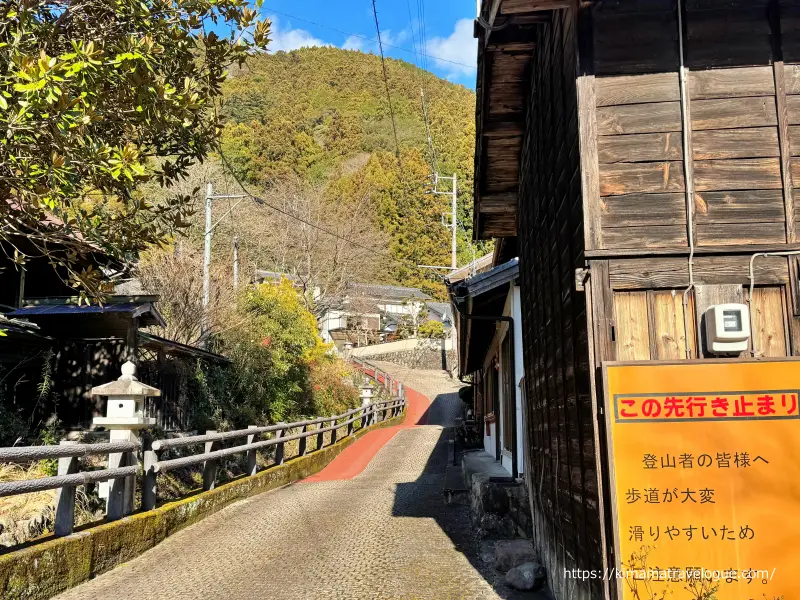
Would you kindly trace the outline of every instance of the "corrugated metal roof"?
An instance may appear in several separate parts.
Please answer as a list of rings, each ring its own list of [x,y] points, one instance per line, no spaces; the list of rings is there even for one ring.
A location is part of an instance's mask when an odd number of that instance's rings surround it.
[[[119,303],[121,304],[93,305],[82,305],[80,306],[71,304],[30,306],[17,309],[7,314],[7,316],[16,317],[27,317],[35,315],[81,314],[108,313],[118,312],[125,313],[133,313],[142,306],[134,303]]]
[[[47,317],[51,316],[103,314],[114,313],[127,313],[134,317],[144,317],[140,324],[147,326],[152,325],[166,326],[162,316],[151,302],[120,302],[118,303],[79,305],[70,303],[58,304],[45,304],[22,307],[6,314],[7,317],[26,318]]]

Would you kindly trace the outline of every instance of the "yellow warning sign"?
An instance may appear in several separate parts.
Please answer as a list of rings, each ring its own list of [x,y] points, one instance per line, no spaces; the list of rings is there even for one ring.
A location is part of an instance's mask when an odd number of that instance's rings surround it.
[[[796,571],[800,523],[800,360],[740,362],[726,361],[695,361],[676,364],[648,363],[604,365],[605,407],[614,527],[617,588],[622,599],[656,598],[722,600],[771,600],[800,598],[800,579]]]

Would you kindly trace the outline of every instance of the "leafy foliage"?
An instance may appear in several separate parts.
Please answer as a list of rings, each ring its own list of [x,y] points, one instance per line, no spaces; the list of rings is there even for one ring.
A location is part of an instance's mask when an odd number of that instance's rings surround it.
[[[213,108],[230,64],[242,65],[253,49],[267,47],[269,23],[257,19],[257,11],[242,0],[7,0],[0,4],[0,131],[5,132],[0,143],[0,241],[8,241],[14,232],[24,232],[44,250],[46,243],[59,239],[73,250],[58,259],[63,267],[71,268],[70,278],[95,291],[101,276],[89,270],[76,271],[76,253],[87,251],[84,240],[118,258],[126,258],[148,243],[160,243],[171,231],[186,224],[188,197],[179,194],[154,205],[135,191],[138,185],[151,179],[168,188],[184,176],[189,166],[207,156],[216,143],[219,125]],[[25,253],[18,249],[17,260],[24,263]],[[214,28],[230,31],[229,36],[215,33]]]
[[[285,277],[279,284],[264,284],[247,289],[237,309],[237,325],[217,335],[215,349],[229,357],[234,363],[228,367],[214,367],[205,372],[199,365],[195,379],[201,405],[198,415],[207,419],[207,423],[195,423],[200,429],[211,423],[224,427],[241,427],[247,425],[291,420],[305,416],[331,415],[356,406],[359,394],[348,378],[349,373],[342,360],[330,354],[330,349],[319,337],[315,318],[305,307],[301,296]]]
[[[253,184],[269,190],[287,178],[297,178],[325,189],[329,201],[356,206],[369,199],[363,212],[365,219],[374,219],[378,228],[389,237],[388,252],[394,259],[385,282],[420,287],[436,297],[444,297],[444,286],[433,272],[416,269],[416,264],[450,265],[450,232],[441,225],[441,213],[450,211],[450,197],[427,194],[434,162],[442,175],[459,175],[459,219],[465,228],[459,232],[458,247],[460,265],[472,260],[471,231],[475,96],[471,90],[446,82],[403,61],[387,60],[388,76],[400,142],[398,161],[379,56],[327,47],[255,56],[225,84],[224,116],[227,120],[222,136],[222,151],[239,175]],[[420,92],[424,88],[434,148],[433,157],[428,146]]]
[[[418,337],[430,339],[440,339],[444,338],[444,328],[441,322],[432,320],[428,320],[421,324],[418,330]]]

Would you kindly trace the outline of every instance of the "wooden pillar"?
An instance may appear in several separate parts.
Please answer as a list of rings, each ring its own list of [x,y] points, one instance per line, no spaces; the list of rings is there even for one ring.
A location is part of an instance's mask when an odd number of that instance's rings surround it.
[[[75,505],[76,486],[63,486],[57,490],[55,500],[56,505],[55,528],[55,535],[58,537],[70,535],[73,531],[74,527]],[[58,470],[57,474],[60,476],[72,474],[78,472],[78,457],[63,457],[58,459]],[[78,442],[72,441],[61,441],[60,445],[74,445]]]
[[[281,442],[276,445],[275,456],[275,465],[280,465],[284,464],[285,450],[285,446],[284,442]],[[277,440],[285,436],[286,429],[282,428],[277,431],[275,436]],[[279,425],[287,425],[281,422]]]
[[[126,338],[125,357],[125,361],[130,361],[138,365],[138,337],[139,321],[138,317],[133,317],[128,325]]]
[[[307,437],[302,437],[299,441],[299,448],[298,452],[299,456],[305,456],[307,453]],[[308,425],[304,425],[302,429],[302,433],[304,434],[308,432]]]
[[[317,445],[316,449],[319,450],[323,448],[324,444],[324,432],[321,432],[317,434]],[[324,423],[319,423],[317,427],[319,429],[324,429],[325,427],[325,423],[323,422]]]
[[[158,461],[158,456],[156,451],[152,449],[152,436],[146,433],[143,439],[143,470],[142,493],[142,510],[151,510],[155,508],[157,501],[157,474],[154,470],[154,466]]]
[[[247,473],[250,477],[256,475],[257,471],[257,450],[253,449],[247,451]],[[258,434],[254,433],[247,436],[247,444],[252,444],[256,441]],[[252,425],[247,427],[250,429],[256,429],[258,426]]]
[[[218,465],[218,461],[215,459],[205,460],[203,464],[203,490],[205,491],[210,490],[215,488]],[[214,451],[219,448],[219,443],[215,441],[205,443],[205,453],[209,453]],[[217,433],[217,430],[206,430],[207,435]]]

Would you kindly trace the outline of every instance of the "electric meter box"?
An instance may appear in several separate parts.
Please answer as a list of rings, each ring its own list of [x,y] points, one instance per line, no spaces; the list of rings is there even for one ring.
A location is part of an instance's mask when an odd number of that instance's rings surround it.
[[[751,336],[749,310],[746,304],[720,304],[709,307],[705,314],[705,326],[708,350],[715,354],[738,354],[747,350],[749,346],[748,342]]]

